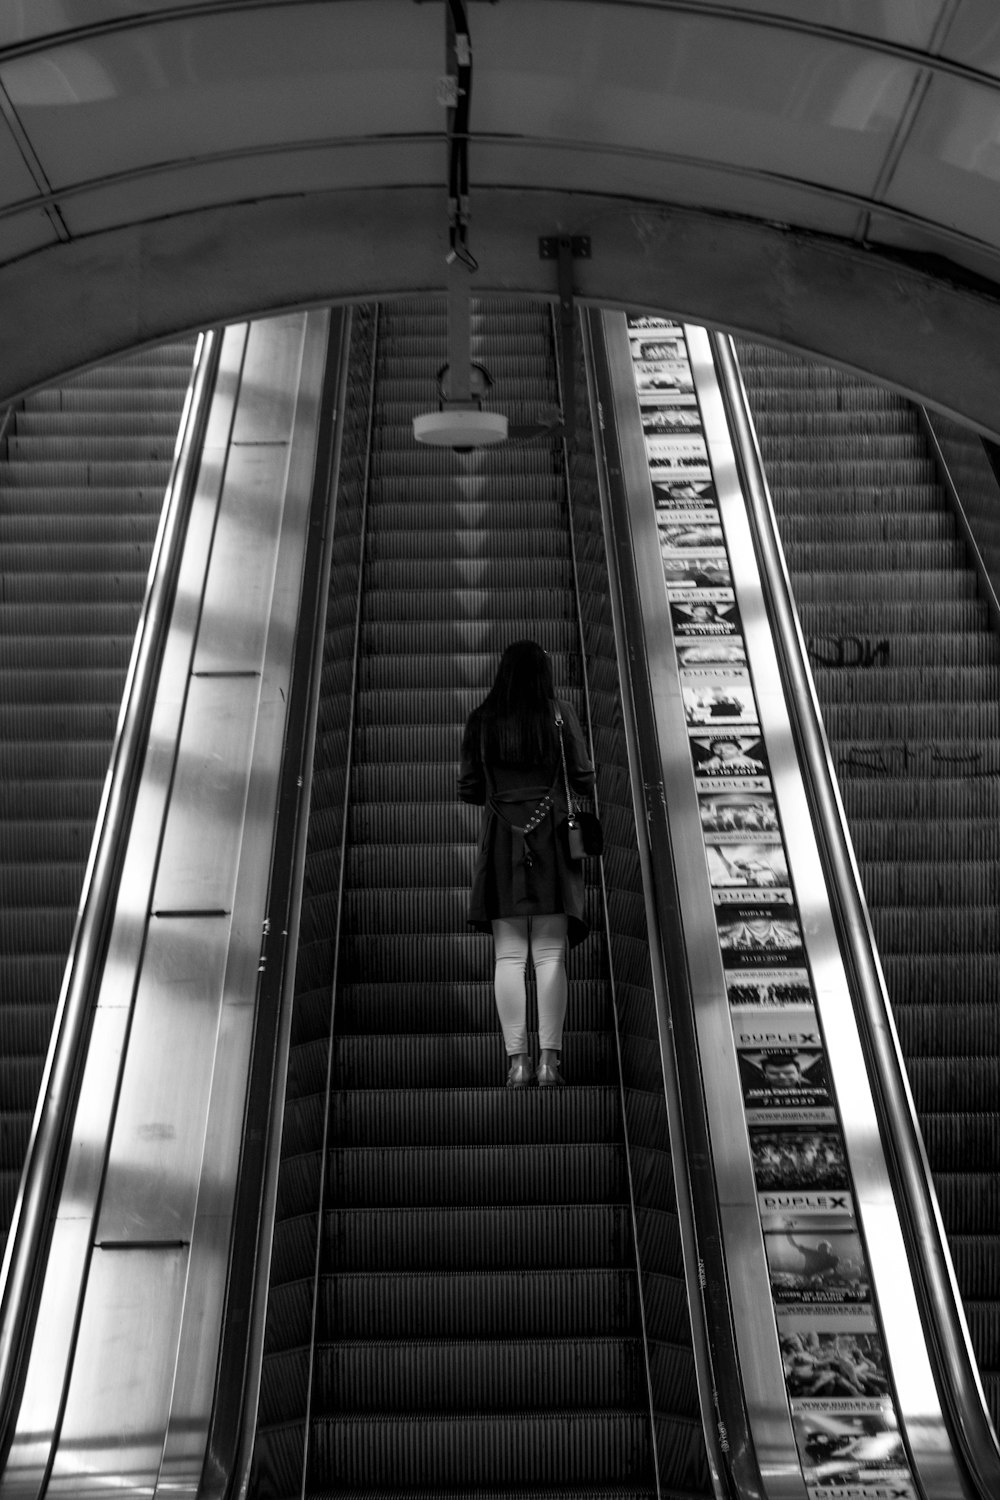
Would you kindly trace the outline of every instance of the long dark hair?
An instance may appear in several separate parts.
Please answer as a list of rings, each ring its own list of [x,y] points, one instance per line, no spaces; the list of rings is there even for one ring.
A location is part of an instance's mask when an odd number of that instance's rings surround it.
[[[509,645],[504,652],[492,688],[480,708],[484,757],[491,763],[519,767],[551,764],[558,752],[554,713],[555,690],[550,657],[534,640],[520,640]]]

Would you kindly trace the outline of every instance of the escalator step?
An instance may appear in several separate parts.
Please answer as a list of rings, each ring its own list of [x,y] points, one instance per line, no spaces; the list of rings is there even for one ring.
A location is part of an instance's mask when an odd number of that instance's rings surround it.
[[[428,1487],[539,1483],[562,1487],[617,1481],[625,1473],[642,1485],[652,1481],[652,1466],[649,1452],[648,1413],[554,1411],[550,1412],[480,1413],[471,1415],[375,1417],[359,1415],[337,1421],[321,1418],[314,1431],[315,1461],[326,1473],[376,1486],[404,1481]]]
[[[926,1057],[935,1059],[956,1057],[993,1067],[1000,1050],[1000,1007],[989,1003],[954,1000],[945,1010],[931,1003],[898,1005],[894,1016],[896,1028],[912,1069],[914,1063]]]
[[[622,1328],[635,1328],[638,1306],[634,1276],[619,1269],[565,1269],[558,1276],[546,1271],[519,1270],[446,1272],[350,1273],[322,1279],[319,1287],[323,1327],[334,1328],[345,1338],[509,1338],[524,1337],[544,1339],[572,1336],[585,1332],[594,1337],[616,1336]]]
[[[1000,888],[1000,861],[948,860],[941,857],[934,860],[902,862],[897,860],[863,861],[861,867],[863,885],[869,900],[880,906],[941,907],[988,905]]]
[[[824,705],[859,703],[887,703],[912,702],[919,697],[924,704],[968,701],[995,702],[1000,695],[1000,668],[937,666],[933,668],[903,669],[897,666],[883,665],[876,670],[855,672],[836,670],[815,672],[814,677]]]
[[[995,1057],[960,1055],[943,1057],[910,1057],[906,1065],[916,1106],[920,1115],[947,1110],[955,1099],[961,1099],[967,1110],[991,1112],[1000,1097],[1000,1061]]]
[[[909,1008],[933,995],[961,996],[962,1001],[978,1007],[995,1001],[996,989],[995,955],[985,953],[904,953],[898,954],[882,954],[883,964],[894,1006]]]
[[[478,982],[457,983],[436,981],[422,984],[405,981],[395,984],[346,984],[339,986],[336,1003],[338,1033],[343,1036],[355,1033],[369,1035],[418,1028],[425,1033],[433,1031],[486,1031],[498,1035],[492,979],[481,975]],[[570,992],[569,1013],[571,1024],[586,1031],[602,1027],[607,1018],[607,997],[600,981],[573,981]],[[317,1008],[325,1002],[319,998]]]
[[[405,1141],[410,1147],[446,1146],[460,1140],[469,1148],[543,1140],[550,1144],[615,1141],[620,1134],[616,1095],[609,1087],[584,1083],[568,1088],[509,1090],[500,1081],[499,1086],[400,1088],[353,1088],[331,1094],[330,1110],[340,1145],[393,1146]],[[506,1071],[498,1038],[496,1073],[504,1080]],[[569,1073],[573,1039],[567,1036],[563,1057]]]
[[[1000,906],[993,905],[974,908],[921,909],[920,924],[914,924],[910,910],[904,907],[887,907],[871,912],[880,948],[887,953],[908,952],[960,953],[975,950],[996,952],[1000,946]]]
[[[496,665],[495,654],[466,652],[432,654],[421,662],[421,694],[438,689],[473,690],[483,697],[488,691]],[[412,654],[384,654],[364,660],[359,667],[359,689],[363,692],[388,690],[401,697],[411,689],[414,677]],[[575,678],[575,656],[559,653],[552,658],[552,669],[557,681],[564,683]]]
[[[437,1413],[447,1410],[496,1413],[528,1407],[536,1410],[550,1403],[552,1390],[559,1390],[561,1400],[575,1407],[600,1409],[619,1404],[640,1408],[645,1391],[646,1375],[641,1340],[604,1337],[599,1339],[514,1340],[444,1340],[346,1341],[317,1348],[316,1395],[325,1417],[362,1412]]]
[[[465,1208],[392,1208],[335,1211],[329,1215],[324,1240],[328,1271],[417,1271],[504,1270],[516,1265],[532,1269],[614,1269],[630,1251],[630,1217],[625,1204],[567,1205],[555,1210],[549,1205]]]
[[[567,1151],[565,1145],[538,1141],[536,1125],[534,1137],[529,1129],[522,1131],[529,1144],[514,1140],[502,1145],[422,1146],[362,1146],[335,1149],[330,1158],[330,1181],[338,1203],[344,1206],[449,1206],[458,1204],[595,1203],[620,1202],[627,1196],[623,1148],[615,1143],[590,1141],[584,1149]]]
[[[488,1090],[505,1081],[507,1066],[498,1035],[434,1033],[428,1034],[377,1035],[340,1037],[334,1049],[334,1079],[336,1088],[356,1090],[450,1089]],[[612,1082],[615,1068],[611,1039],[604,1033],[587,1033],[574,1029],[566,1035],[563,1055],[567,1073],[571,1062],[574,1093],[583,1085],[607,1086]]]
[[[514,622],[506,618],[454,621],[422,621],[366,620],[363,625],[363,649],[372,654],[397,654],[405,647],[424,657],[437,653],[463,652],[490,653],[494,671],[499,654],[511,641],[514,627],[550,651],[572,653],[579,642],[576,627],[571,621],[519,618]]]
[[[368,621],[481,621],[484,617],[484,589],[489,589],[487,619],[517,622],[537,619],[543,615],[554,621],[573,620],[574,614],[570,600],[558,590],[554,591],[518,576],[509,582],[490,582],[484,579],[478,587],[457,578],[446,593],[439,587],[414,588],[412,579],[395,587],[372,587],[366,594],[366,614]]]

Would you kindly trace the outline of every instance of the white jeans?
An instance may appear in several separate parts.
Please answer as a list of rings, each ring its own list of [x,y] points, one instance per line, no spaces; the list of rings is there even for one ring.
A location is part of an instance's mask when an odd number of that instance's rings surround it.
[[[533,963],[537,989],[540,1049],[560,1052],[567,1001],[566,951],[567,919],[563,913],[531,916],[494,919],[492,923],[496,958],[495,981],[496,1004],[508,1055],[526,1054],[528,1050],[526,1016],[526,971],[529,948]]]

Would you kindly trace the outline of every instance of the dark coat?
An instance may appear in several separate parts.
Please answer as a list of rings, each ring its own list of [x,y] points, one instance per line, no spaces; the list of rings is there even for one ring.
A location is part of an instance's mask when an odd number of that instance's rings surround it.
[[[562,825],[567,811],[561,763],[558,756],[551,765],[522,768],[484,766],[481,755],[480,711],[477,707],[468,720],[463,739],[458,792],[460,800],[485,807],[471,889],[468,922],[478,930],[490,932],[493,918],[566,913],[570,947],[583,940],[589,929],[584,917],[583,863],[568,860]],[[563,737],[569,781],[574,794],[585,795],[594,788],[595,773],[577,717],[569,704],[557,699],[563,722]],[[547,793],[552,803],[526,838],[521,832]]]

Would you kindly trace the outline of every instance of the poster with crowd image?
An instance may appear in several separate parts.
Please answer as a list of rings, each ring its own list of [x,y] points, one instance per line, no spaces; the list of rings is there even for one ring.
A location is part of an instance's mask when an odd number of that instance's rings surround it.
[[[846,1402],[871,1403],[870,1410],[880,1410],[890,1392],[887,1364],[883,1343],[871,1314],[862,1314],[846,1321],[839,1313],[811,1313],[783,1315],[779,1323],[779,1342],[786,1388],[791,1401],[801,1403],[798,1410],[809,1410],[812,1403]]]
[[[838,1327],[849,1328],[862,1311],[871,1317],[871,1290],[866,1261],[857,1227],[839,1215],[806,1215],[796,1210],[779,1224],[772,1219],[765,1228],[764,1239],[772,1296],[780,1328],[784,1327],[783,1315],[793,1312],[812,1312],[818,1309],[836,1310]]]
[[[754,690],[718,497],[682,328],[667,319],[629,319],[634,374],[699,814],[716,921],[785,1386],[809,1500],[910,1500],[912,1486],[893,1409],[887,1361],[879,1328],[807,958]]]
[[[792,1008],[798,1010],[813,1003],[813,991],[809,974],[805,969],[755,970],[747,972],[737,969],[726,973],[728,1001],[731,1009],[745,1015],[756,1010]]]

